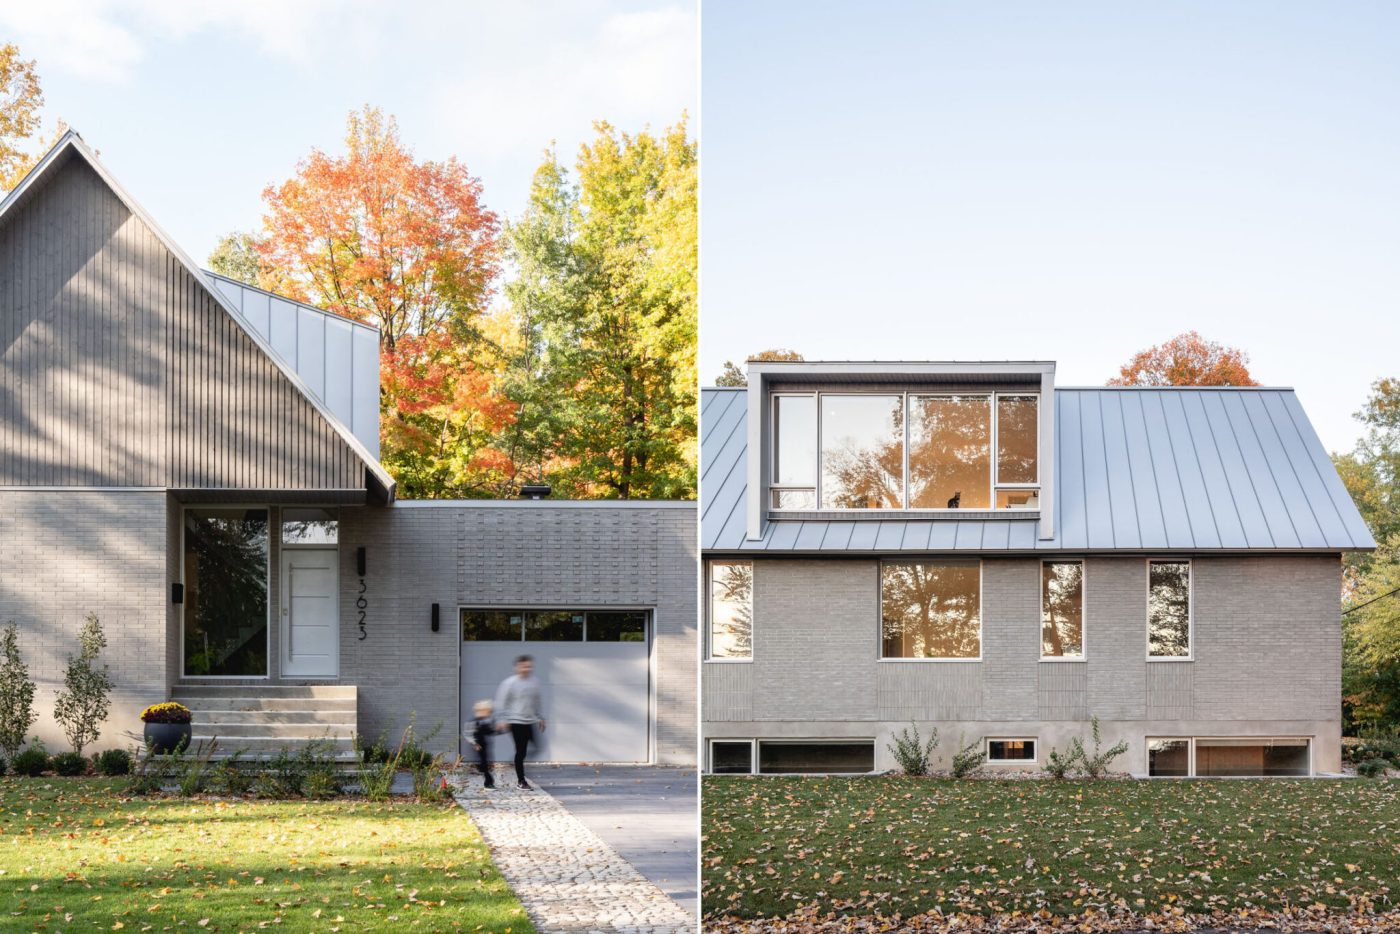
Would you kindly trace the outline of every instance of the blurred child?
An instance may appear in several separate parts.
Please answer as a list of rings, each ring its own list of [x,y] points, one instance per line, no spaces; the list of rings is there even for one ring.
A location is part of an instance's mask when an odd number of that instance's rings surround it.
[[[493,788],[495,784],[490,767],[489,754],[489,738],[493,728],[493,703],[489,700],[478,700],[473,708],[475,718],[470,728],[470,738],[477,755],[479,768],[484,778],[484,788]]]

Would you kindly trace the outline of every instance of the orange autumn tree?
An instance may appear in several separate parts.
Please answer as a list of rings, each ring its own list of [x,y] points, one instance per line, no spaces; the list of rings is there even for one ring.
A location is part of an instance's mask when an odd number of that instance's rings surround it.
[[[1204,339],[1199,333],[1193,330],[1135,354],[1129,362],[1121,367],[1119,376],[1109,380],[1107,385],[1130,386],[1249,386],[1258,385],[1248,371],[1248,356],[1243,351]]]
[[[407,497],[462,497],[503,495],[510,461],[492,443],[512,418],[512,405],[497,392],[496,358],[481,330],[501,266],[500,221],[482,202],[480,182],[458,160],[417,161],[400,139],[395,120],[368,106],[348,117],[344,154],[332,155],[317,149],[299,164],[292,179],[264,189],[264,231],[254,242],[260,260],[259,285],[288,296],[373,325],[381,329],[381,457]]]

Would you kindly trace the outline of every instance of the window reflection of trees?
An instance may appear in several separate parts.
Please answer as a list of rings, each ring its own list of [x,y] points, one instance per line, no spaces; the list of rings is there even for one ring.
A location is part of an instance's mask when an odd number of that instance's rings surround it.
[[[190,510],[185,517],[185,547],[184,666],[186,675],[266,675],[268,536],[267,512],[262,510],[200,514]]]
[[[980,567],[975,563],[940,563],[913,562],[885,564],[882,573],[882,618],[884,656],[891,658],[977,658],[980,654]]]
[[[1174,657],[1187,656],[1189,652],[1189,623],[1190,605],[1189,564],[1184,562],[1151,562],[1149,568],[1149,654],[1155,656]]]
[[[1047,562],[1043,565],[1042,654],[1046,657],[1076,657],[1083,655],[1083,564],[1079,562]]]
[[[716,563],[711,565],[711,656],[717,658],[748,658],[752,653],[752,603],[753,569],[751,562],[739,563]]]
[[[1036,483],[1038,478],[1038,398],[1034,396],[999,396],[997,401],[998,417],[998,483]]]
[[[903,404],[901,396],[829,396],[822,399],[822,508],[900,508],[903,504],[903,421]]]
[[[909,489],[912,508],[948,508],[981,509],[990,508],[990,450],[991,424],[990,399],[986,396],[958,396],[928,397],[910,396],[910,424]]]

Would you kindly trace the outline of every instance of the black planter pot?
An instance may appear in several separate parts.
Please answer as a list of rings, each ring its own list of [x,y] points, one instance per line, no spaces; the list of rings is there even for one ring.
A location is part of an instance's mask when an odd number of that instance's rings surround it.
[[[179,746],[188,749],[192,734],[192,723],[156,723],[146,722],[144,726],[144,737],[147,744],[155,754],[165,755],[173,753]]]

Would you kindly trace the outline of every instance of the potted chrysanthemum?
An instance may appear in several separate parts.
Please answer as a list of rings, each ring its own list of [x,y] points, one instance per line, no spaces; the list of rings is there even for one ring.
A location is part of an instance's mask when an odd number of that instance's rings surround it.
[[[165,702],[149,706],[140,714],[144,725],[144,739],[154,754],[168,754],[189,746],[192,735],[192,715],[190,709],[176,702]]]

